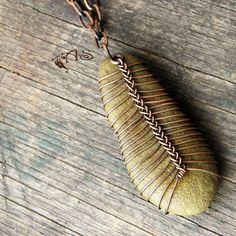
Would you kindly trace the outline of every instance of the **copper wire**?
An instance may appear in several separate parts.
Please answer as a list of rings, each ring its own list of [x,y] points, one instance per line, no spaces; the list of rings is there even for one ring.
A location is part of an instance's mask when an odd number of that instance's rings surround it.
[[[115,129],[115,133],[118,133],[120,129],[121,127],[122,129],[122,127],[125,123],[126,122],[137,113],[138,113],[138,110],[135,106],[136,109],[125,119],[123,123],[122,123]]]
[[[170,195],[168,202],[166,207],[165,212],[167,214],[169,209],[172,198],[178,183],[179,179],[180,178],[175,178],[175,183]]]
[[[139,178],[138,177],[142,172],[148,168],[153,164],[154,164],[150,170],[143,175],[135,185],[136,186],[138,186],[141,182],[145,178],[154,170],[155,170],[160,163],[165,160],[168,156],[166,153],[166,155],[163,155],[164,149],[162,153],[161,151],[161,155],[160,153],[157,158],[154,158],[154,160],[148,164],[145,168],[141,169],[138,173],[135,174],[131,180],[132,182],[135,178]],[[164,156],[159,160],[159,159],[162,155]]]
[[[136,136],[148,127],[148,124],[146,123],[144,124],[146,125],[141,128],[143,129],[140,129],[134,134],[121,142],[120,140],[120,147],[121,147],[128,141],[132,138]],[[148,130],[149,132],[149,129]]]
[[[159,149],[161,145],[158,145],[152,152],[137,164],[128,171],[129,175],[130,174],[134,171],[141,165],[155,154]],[[137,173],[136,173],[134,177],[131,178],[131,181],[135,180],[133,179],[135,178],[140,174],[141,170],[148,168],[149,164],[147,166],[142,169]],[[156,158],[153,159],[155,160],[150,163],[154,163],[156,160]]]
[[[126,137],[129,133],[141,123],[143,122],[143,118],[144,117],[140,116],[138,117],[130,124],[124,129],[121,131],[120,131],[118,135],[120,140],[121,140]],[[126,131],[126,130],[130,128],[131,126],[132,128],[130,131],[129,131],[123,136],[120,135]],[[132,126],[135,124],[135,126],[133,127]]]
[[[137,143],[137,141],[141,139],[147,135],[150,131],[149,128],[146,132],[142,132],[144,133],[142,134],[136,138],[136,139],[131,142],[123,149],[122,148],[122,153],[131,146],[136,143]]]
[[[124,85],[122,82],[120,83],[108,90],[104,93],[101,95],[102,100],[104,97],[105,96],[111,92],[112,91],[122,86],[123,85]]]
[[[172,178],[168,185],[167,185],[162,193],[159,203],[158,207],[160,210],[160,206],[164,196],[167,190],[176,178],[178,174],[178,172],[176,172],[176,173]],[[171,197],[169,200],[170,202],[172,199],[172,194]],[[165,213],[167,213],[166,211]],[[175,191],[175,188],[174,189]]]
[[[143,71],[149,71],[145,68],[141,68],[131,71],[129,68],[143,63],[138,62],[127,65],[121,56],[112,56],[109,51],[108,46],[108,38],[102,24],[102,18],[99,3],[98,1],[91,2],[87,0],[84,0],[84,5],[75,0],[66,0],[76,11],[79,15],[80,20],[83,26],[91,30],[94,36],[97,47],[102,49],[105,55],[109,57],[114,64],[120,69],[99,79],[99,83],[112,76],[118,74],[119,70],[123,73],[123,77],[107,83],[100,86],[100,91],[107,86],[112,85],[112,86],[123,79],[126,83],[126,85],[129,90],[130,97],[128,96],[117,104],[107,112],[107,117],[116,109],[131,98],[132,98],[137,108],[134,113],[127,118],[125,120],[116,130],[120,139],[121,146],[133,137],[141,132],[139,131],[127,138],[128,135],[139,125],[145,120],[153,132],[156,137],[155,141],[148,145],[134,155],[129,157],[130,154],[142,146],[150,141],[152,137],[146,140],[128,152],[124,157],[126,165],[141,153],[156,144],[159,146],[150,154],[144,158],[129,171],[131,173],[135,170],[148,159],[152,157],[162,144],[163,148],[163,152],[146,166],[140,170],[132,177],[132,181],[153,164],[154,164],[150,170],[142,176],[137,185],[147,176],[164,160],[169,156],[169,161],[166,166],[157,176],[150,181],[142,188],[141,193],[143,193],[150,185],[164,174],[168,168],[170,164],[174,164],[172,170],[153,188],[147,199],[148,201],[158,188],[173,174],[174,174],[162,193],[159,203],[159,207],[166,192],[175,179],[175,182],[171,191],[165,210],[168,212],[175,190],[180,179],[184,176],[185,170],[198,171],[205,172],[220,177],[219,175],[213,172],[199,168],[185,168],[184,163],[214,163],[210,160],[199,160],[183,161],[172,142],[169,140],[168,135],[178,133],[182,131],[191,130],[186,128],[179,131],[170,132],[167,136],[164,132],[167,130],[187,126],[188,124],[175,124],[177,123],[189,121],[190,120],[185,118],[177,121],[166,122],[160,125],[159,120],[181,116],[181,114],[173,115],[161,118],[155,117],[153,115],[175,110],[177,108],[169,108],[159,111],[152,112],[152,110],[170,105],[176,105],[176,103],[170,99],[164,99],[156,101],[144,101],[143,99],[165,96],[165,92],[154,95],[148,95],[140,96],[140,93],[166,91],[163,89],[138,90],[136,86],[157,84],[157,80],[137,82],[133,79],[146,78],[152,78],[153,74],[135,75],[133,74]],[[132,115],[136,114],[138,108],[141,115],[136,118],[126,127],[120,131],[121,128],[125,122],[131,119]],[[123,93],[126,89],[124,89],[104,102],[104,106]],[[201,140],[202,138],[193,139],[184,141],[175,144],[176,146],[183,144]],[[174,140],[184,138],[199,135],[194,133],[193,133],[181,135]],[[182,156],[187,156],[203,154],[205,155],[211,154],[207,152],[194,152],[196,153],[184,154]],[[102,97],[102,98],[121,85],[120,83],[107,91]],[[138,139],[136,138],[123,149],[123,152],[129,148]],[[67,69],[60,59],[56,61],[59,67]],[[163,129],[161,125],[170,125],[173,124],[175,125]],[[186,148],[197,147],[204,144],[196,144]],[[155,103],[161,103],[148,108],[147,104],[153,104]],[[113,125],[123,114],[120,114],[111,125]],[[166,150],[166,155],[163,156],[164,150]],[[177,150],[184,150],[185,148],[179,148]],[[86,25],[85,18],[89,21]],[[146,131],[141,137],[141,138],[145,136]],[[145,126],[140,130],[143,130],[147,127]],[[131,108],[132,103],[129,107]],[[124,132],[125,134],[121,136]]]
[[[121,78],[119,78],[115,80],[107,83],[100,86],[100,90],[105,87],[109,85],[111,85],[118,82],[119,81],[121,81]]]
[[[124,115],[126,114],[126,112],[130,110],[133,106],[132,102],[124,111],[122,111],[120,115],[116,117],[116,120],[115,118],[111,124],[111,127],[113,127],[116,122]]]
[[[127,88],[126,87],[124,88],[115,95],[108,99],[109,100],[104,101],[103,105],[105,106],[106,104],[110,102],[114,99],[116,98],[124,92],[125,92]]]
[[[187,170],[194,171],[199,171],[203,172],[208,173],[219,178],[221,178],[221,176],[214,172],[207,170],[199,168],[187,168]]]
[[[153,140],[155,141],[153,142],[147,146],[143,149],[139,151],[139,152],[132,156],[126,159],[125,160],[125,164],[126,166],[135,158],[140,154],[146,150],[151,147],[155,144],[156,144],[157,140]]]
[[[119,103],[111,109],[108,111],[107,112],[107,117],[109,115],[116,109],[125,102],[129,99],[131,98],[127,97],[124,99]]]
[[[183,132],[185,132],[191,130],[197,130],[197,128],[193,126],[192,126],[188,128],[184,128],[176,131],[170,132],[168,133],[167,131],[166,135],[168,135],[168,136]]]

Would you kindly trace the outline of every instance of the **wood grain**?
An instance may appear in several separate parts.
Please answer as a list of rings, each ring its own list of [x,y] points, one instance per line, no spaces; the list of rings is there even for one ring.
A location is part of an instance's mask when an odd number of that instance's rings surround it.
[[[236,22],[235,1],[169,1],[123,1],[102,1],[108,31],[111,39],[110,44],[113,52],[128,51],[145,60],[151,67],[152,72],[160,77],[162,83],[183,106],[206,136],[220,163],[220,171],[223,177],[216,199],[208,212],[194,217],[165,216],[154,207],[141,199],[134,189],[123,164],[116,139],[106,120],[99,94],[97,78],[99,64],[103,58],[92,42],[91,34],[80,27],[77,15],[67,5],[65,1],[40,1],[20,0],[16,2],[1,0],[1,46],[0,127],[1,182],[0,187],[0,225],[1,235],[113,235],[236,235],[236,211],[235,207],[236,193],[236,166],[235,162],[236,120],[235,92],[236,82],[235,52],[236,46]],[[51,62],[51,58],[59,53],[74,48],[79,50],[90,49],[94,57],[92,61],[81,61],[70,63],[70,72],[66,74]]]

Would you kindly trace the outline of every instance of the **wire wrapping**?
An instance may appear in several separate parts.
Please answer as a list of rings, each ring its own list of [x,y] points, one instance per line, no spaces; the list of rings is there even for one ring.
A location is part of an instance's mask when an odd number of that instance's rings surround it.
[[[201,171],[219,177],[217,173],[200,168],[190,167],[186,165],[197,164],[216,164],[216,161],[212,160],[204,159],[205,155],[212,155],[209,151],[205,150],[201,151],[193,151],[185,155],[183,147],[181,157],[177,151],[178,147],[174,146],[172,140],[177,144],[182,145],[188,144],[190,148],[201,147],[206,147],[195,127],[190,125],[189,120],[179,113],[175,103],[171,100],[162,98],[163,97],[169,97],[163,88],[153,89],[153,84],[157,84],[157,81],[151,80],[144,74],[149,72],[145,69],[131,69],[134,65],[142,66],[138,62],[130,64],[125,63],[125,60],[120,56],[110,61],[117,66],[117,70],[99,79],[101,95],[103,100],[104,106],[109,103],[104,98],[104,94],[108,97],[111,102],[118,98],[121,90],[114,89],[118,85],[125,84],[128,89],[129,96],[125,97],[113,107],[107,110],[108,117],[118,108],[132,99],[135,105],[138,109],[138,112],[133,108],[130,102],[126,109],[119,115],[110,120],[113,127],[118,135],[125,165],[128,166],[131,162],[136,163],[129,168],[129,174],[132,175],[131,180],[135,182],[136,187],[142,183],[158,166],[169,158],[169,160],[160,172],[142,187],[140,191],[142,195],[152,184],[156,186],[146,198],[148,201],[156,191],[161,187],[163,182],[167,183],[171,179],[161,196],[161,200],[164,198],[165,192],[169,191],[168,188],[173,185],[173,188],[168,192],[169,196],[165,208],[165,212],[168,213],[171,202],[178,184],[187,171]],[[149,99],[155,100],[159,99],[161,106],[147,106],[153,102],[148,103]],[[156,138],[154,140],[149,136],[143,141],[146,135],[150,135],[147,127],[151,128]],[[151,150],[145,158],[141,159],[138,157],[147,150]],[[190,157],[197,156],[201,159],[189,160],[183,160],[183,157]],[[122,72],[124,83],[119,82],[121,76],[117,71]],[[150,89],[142,90],[142,85],[148,85]],[[165,152],[163,151],[159,154],[160,146],[164,147]],[[140,76],[133,74],[138,72],[143,72]],[[171,166],[174,163],[172,171],[168,170]],[[122,118],[122,122],[117,123],[115,127],[113,126]],[[128,112],[124,118],[123,116],[128,109]],[[146,125],[141,126],[145,120]],[[176,138],[173,140],[172,132]],[[159,115],[165,113],[164,117]],[[200,144],[195,142],[201,140]],[[181,139],[178,143],[175,140]],[[133,132],[138,127],[138,131]],[[161,127],[164,123],[164,129]],[[168,129],[171,127],[171,133]],[[176,122],[172,121],[176,118]],[[187,134],[183,133],[187,130]],[[140,161],[133,161],[136,159]],[[146,162],[150,159],[149,163]],[[122,129],[119,127],[125,127]],[[168,130],[167,134],[165,130]]]
[[[119,125],[116,131],[121,143],[122,153],[131,147],[132,151],[129,150],[124,156],[125,164],[127,165],[140,154],[139,148],[144,144],[146,145],[144,149],[145,150],[155,147],[154,151],[152,151],[146,159],[152,157],[155,152],[161,145],[165,150],[167,155],[162,156],[163,153],[152,161],[142,169],[141,169],[132,177],[132,181],[140,176],[146,170],[151,166],[153,167],[136,183],[136,186],[154,169],[166,158],[169,157],[169,160],[167,164],[156,177],[152,179],[142,187],[141,192],[142,194],[152,183],[156,183],[155,187],[148,195],[147,200],[149,200],[159,187],[171,177],[171,180],[162,192],[158,207],[159,207],[169,187],[173,184],[173,189],[171,190],[165,210],[168,213],[172,198],[179,182],[184,176],[187,170],[192,171],[200,171],[220,177],[217,173],[200,168],[190,167],[186,167],[187,164],[196,163],[210,163],[215,164],[215,161],[209,160],[182,160],[183,153],[181,157],[175,146],[188,144],[190,148],[201,147],[205,147],[205,144],[199,144],[193,143],[200,139],[194,129],[188,126],[189,119],[185,118],[180,119],[176,122],[171,121],[163,122],[162,121],[173,117],[177,118],[182,116],[177,114],[157,120],[154,116],[169,111],[174,112],[177,108],[165,108],[176,104],[172,99],[152,100],[145,100],[155,98],[157,95],[142,95],[147,90],[139,90],[137,86],[148,85],[153,86],[157,81],[136,82],[135,79],[144,78],[151,78],[153,74],[137,75],[132,73],[147,70],[143,68],[132,71],[128,67],[133,66],[126,63],[122,56],[118,55],[112,56],[108,48],[108,37],[103,27],[101,14],[100,10],[99,1],[93,0],[66,0],[76,11],[79,15],[80,20],[83,26],[88,29],[93,33],[97,47],[103,50],[104,55],[110,58],[110,61],[117,66],[122,73],[123,77],[104,84],[100,86],[100,91],[110,86],[115,86],[107,90],[102,96],[102,99],[118,88],[120,84],[120,80],[123,78],[129,91],[129,97],[125,97],[114,106],[107,110],[107,116],[111,115],[114,111],[118,109],[125,103],[129,105],[126,111],[133,106],[129,99],[132,99],[138,109],[138,115],[136,116],[136,110],[127,118],[125,118],[124,123]],[[155,142],[148,143],[153,140],[150,138],[136,147],[132,147],[134,145],[140,134],[147,126],[137,132],[130,137],[129,135],[133,129],[145,121],[151,129],[156,139]],[[104,107],[123,93],[126,89],[123,89],[112,97],[104,100]],[[168,173],[159,183],[155,182],[160,176],[165,175],[165,172],[171,163],[175,164],[172,171]],[[190,130],[193,133],[181,135],[174,140],[168,136],[181,132]],[[129,170],[129,175],[142,165],[145,160],[141,160]],[[99,80],[100,83],[107,78],[119,73],[117,71],[105,76]],[[163,92],[158,96],[166,96],[164,89],[152,90],[152,92]],[[208,152],[196,152],[185,156],[208,154]],[[193,138],[175,143],[176,139],[193,137]],[[113,128],[117,121],[121,118],[123,114],[112,121]],[[122,127],[127,120],[132,120],[128,126]],[[181,128],[181,130],[167,132],[175,128]],[[164,106],[165,110],[155,111],[152,110],[163,108]],[[136,137],[135,141],[129,142],[131,138]],[[134,150],[139,152],[130,156]],[[185,146],[178,150],[185,150]],[[137,62],[132,65],[137,65],[141,63]],[[124,149],[122,146],[128,143]],[[149,104],[155,104],[150,107]],[[136,117],[131,119],[134,115]],[[174,124],[173,127],[169,125]],[[162,128],[163,125],[167,127]],[[141,137],[145,136],[144,133]]]

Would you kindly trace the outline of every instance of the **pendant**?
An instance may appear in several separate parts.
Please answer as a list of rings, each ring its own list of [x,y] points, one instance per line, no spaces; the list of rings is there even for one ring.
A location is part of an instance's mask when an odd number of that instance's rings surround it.
[[[126,54],[124,57],[124,64],[114,65],[108,57],[102,64],[100,68],[100,78],[99,83],[101,96],[107,117],[119,140],[122,156],[132,182],[143,197],[167,213],[175,214],[184,216],[198,214],[208,209],[209,206],[213,199],[218,187],[218,178],[216,162],[209,148],[200,133],[178,107],[174,100],[168,95],[166,91],[142,63],[133,56]]]

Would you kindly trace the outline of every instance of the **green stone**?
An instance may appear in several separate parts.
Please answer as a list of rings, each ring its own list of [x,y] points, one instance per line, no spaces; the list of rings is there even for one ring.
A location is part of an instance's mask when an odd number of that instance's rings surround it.
[[[175,103],[160,84],[159,82],[137,58],[126,54],[124,57],[127,64],[132,73],[135,82],[135,86],[138,90],[146,105],[147,104],[155,118],[161,126],[163,131],[179,154],[186,168],[186,172],[182,178],[178,179],[175,177],[177,170],[170,156],[155,136],[134,102],[121,72],[116,65],[112,64],[109,59],[105,59],[100,68],[100,78],[99,82],[101,95],[105,110],[109,120],[118,137],[125,164],[130,175],[132,181],[144,198],[164,210],[168,210],[169,213],[180,215],[194,215],[206,211],[211,203],[217,190],[218,184],[218,177],[216,164],[209,148],[197,129]]]

